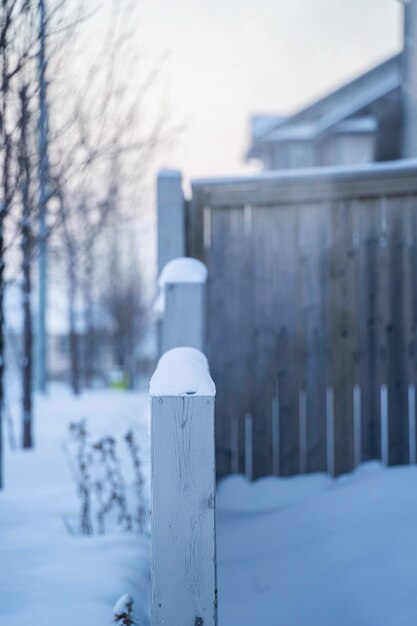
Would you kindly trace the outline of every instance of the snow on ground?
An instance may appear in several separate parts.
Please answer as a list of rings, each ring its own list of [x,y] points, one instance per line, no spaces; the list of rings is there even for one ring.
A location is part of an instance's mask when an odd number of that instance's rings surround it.
[[[0,495],[0,625],[15,626],[104,626],[112,623],[113,606],[122,593],[129,593],[135,599],[135,613],[141,626],[148,625],[149,555],[149,540],[134,534],[115,532],[102,536],[86,537],[69,535],[65,527],[64,517],[76,525],[78,506],[75,487],[61,444],[67,439],[68,423],[85,418],[95,437],[110,433],[123,436],[131,426],[139,429],[147,464],[148,460],[148,398],[144,394],[104,391],[84,394],[77,399],[64,389],[55,389],[50,397],[37,399],[36,416],[36,450],[32,452],[8,452],[5,461],[5,490]]]
[[[268,478],[249,486],[240,476],[227,479],[219,489],[218,539],[220,626],[254,626],[260,624],[277,626],[414,626],[417,622],[417,469],[406,467],[383,470],[376,462],[362,466],[350,476],[333,481],[317,475],[283,480]]]
[[[242,476],[232,476],[221,483],[218,490],[218,569],[220,626],[413,626],[417,623],[417,468],[392,468],[384,471],[376,462],[361,466],[354,474],[334,481],[321,474],[287,479],[266,478],[250,484]],[[70,536],[65,529],[64,517],[74,521],[78,508],[74,486],[62,448],[69,422],[85,417],[96,435],[110,433],[122,435],[133,425],[139,429],[146,467],[149,459],[148,432],[148,397],[144,394],[103,391],[86,394],[75,400],[65,389],[56,389],[49,398],[37,401],[36,452],[8,452],[6,459],[6,490],[0,496],[0,626],[103,626],[111,624],[113,606],[122,594],[129,593],[135,600],[135,614],[140,626],[149,626],[149,540],[138,535],[118,533],[92,537]]]

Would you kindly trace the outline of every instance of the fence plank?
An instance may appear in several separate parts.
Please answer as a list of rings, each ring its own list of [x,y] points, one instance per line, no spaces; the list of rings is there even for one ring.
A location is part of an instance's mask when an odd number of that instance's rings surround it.
[[[334,428],[334,396],[332,387],[328,387],[326,391],[326,421],[327,425],[326,430],[326,439],[327,461],[327,472],[331,477],[335,476],[335,451]]]
[[[278,389],[277,387],[276,392],[272,399],[271,414],[272,423],[271,427],[272,435],[272,475],[279,476],[280,474],[280,440],[279,407],[279,400]]]
[[[220,476],[232,472],[232,455],[235,444],[232,438],[232,422],[237,419],[238,443],[237,447],[239,456],[237,467],[244,469],[244,416],[251,408],[252,380],[251,371],[252,365],[251,342],[249,332],[252,322],[250,316],[251,307],[250,280],[250,273],[246,274],[246,255],[242,253],[244,228],[243,207],[231,207],[226,210],[217,210],[212,212],[211,221],[211,248],[207,251],[208,281],[207,314],[208,318],[207,335],[207,347],[211,370],[217,383],[218,410],[216,416],[216,434],[217,446],[216,465]],[[221,310],[221,323],[217,317]],[[241,393],[233,393],[238,388]]]
[[[335,474],[351,471],[354,465],[353,399],[353,390],[355,382],[355,355],[357,350],[355,320],[355,251],[352,245],[353,221],[353,203],[341,202],[334,205],[331,212],[332,234],[329,269],[329,314],[330,336],[329,365],[329,380],[333,388],[334,409]]]
[[[270,210],[259,207],[255,214],[251,213],[250,224],[250,249],[248,246],[248,257],[251,261],[252,267],[248,276],[252,292],[250,296],[249,309],[246,324],[250,349],[246,356],[247,361],[248,383],[251,387],[250,410],[254,418],[253,434],[254,477],[273,473],[272,408],[271,400],[276,391],[278,359],[275,331],[275,326],[279,323],[280,313],[275,306],[275,298],[276,282],[273,252],[277,236],[277,212],[274,208],[272,215]],[[264,226],[272,220],[273,226],[270,230]],[[258,392],[263,388],[263,394]]]
[[[378,295],[381,289],[379,260],[381,227],[380,218],[380,201],[376,199],[368,199],[357,203],[359,238],[357,253],[357,305],[358,337],[359,341],[358,350],[357,382],[360,386],[361,392],[360,412],[361,416],[361,457],[363,461],[380,458],[380,392],[378,342],[378,338],[381,331],[381,320],[378,314]]]
[[[389,270],[389,321],[386,328],[388,353],[387,364],[388,405],[389,423],[389,464],[394,465],[408,462],[408,398],[407,353],[406,339],[407,329],[407,314],[409,299],[406,271],[406,228],[407,222],[405,218],[406,200],[398,198],[386,200],[388,240]]]
[[[299,347],[298,343],[299,319],[298,212],[291,207],[278,206],[272,210],[268,208],[257,209],[253,216],[253,223],[256,228],[255,254],[260,254],[261,247],[264,260],[254,284],[263,284],[263,298],[257,305],[256,325],[261,332],[257,334],[257,340],[259,359],[257,364],[258,378],[258,389],[265,389],[264,400],[268,399],[268,403],[262,405],[261,410],[266,415],[271,415],[271,400],[278,386],[279,403],[280,451],[280,473],[285,476],[299,472],[300,464],[299,399]],[[262,447],[255,442],[257,449],[257,457],[261,459],[263,452]],[[270,432],[266,434],[269,441],[268,454],[272,438]],[[264,363],[261,367],[260,357],[263,352]]]
[[[234,408],[234,394],[231,393],[229,375],[229,355],[230,337],[228,333],[230,323],[228,306],[223,307],[224,300],[230,281],[228,274],[230,265],[227,261],[228,253],[230,247],[229,240],[230,234],[228,230],[229,217],[228,210],[211,211],[210,225],[211,231],[211,246],[206,251],[205,261],[208,269],[207,294],[207,355],[213,377],[216,381],[217,407],[215,424],[216,432],[216,466],[219,476],[223,476],[231,472],[231,459],[230,442],[231,420],[235,417]],[[222,322],[219,324],[218,313],[222,309]]]
[[[251,414],[245,414],[245,427],[244,431],[245,441],[245,475],[248,480],[253,480],[253,420]]]
[[[326,265],[328,250],[326,244],[326,234],[328,226],[329,214],[327,208],[319,204],[302,206],[299,210],[298,230],[299,298],[300,313],[299,344],[300,357],[298,367],[300,384],[306,395],[306,471],[325,471],[327,466],[326,449],[326,381],[325,316]]]
[[[414,384],[410,384],[408,390],[408,408],[409,430],[409,464],[416,464],[417,460],[416,432],[416,392]]]

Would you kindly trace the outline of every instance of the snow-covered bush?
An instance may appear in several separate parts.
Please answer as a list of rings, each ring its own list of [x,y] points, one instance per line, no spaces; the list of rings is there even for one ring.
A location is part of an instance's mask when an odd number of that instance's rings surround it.
[[[129,594],[123,594],[116,603],[113,609],[114,618],[114,622],[119,626],[132,626],[137,624],[133,618],[133,608],[134,602],[132,598]]]
[[[97,477],[94,483],[94,490],[97,496],[98,503],[97,518],[100,533],[105,533],[105,519],[107,515],[113,511],[117,511],[117,521],[119,526],[124,530],[128,531],[132,530],[132,518],[129,512],[128,507],[126,491],[126,484],[121,471],[120,461],[117,455],[117,442],[113,437],[108,436],[101,439],[92,445],[93,450],[97,453],[96,460],[97,468],[96,466]]]
[[[140,533],[146,532],[146,512],[144,490],[144,479],[141,466],[140,451],[139,446],[136,440],[133,430],[129,430],[125,437],[126,442],[130,453],[134,471],[134,485],[136,496],[136,508],[134,520]]]
[[[92,534],[93,530],[91,515],[91,499],[92,483],[90,471],[92,460],[92,456],[88,440],[88,435],[85,420],[70,425],[70,433],[72,438],[76,443],[76,451],[73,468],[75,468],[77,479],[77,489],[80,501],[80,519],[79,526],[81,534],[88,535]]]
[[[108,435],[91,442],[85,420],[70,425],[70,441],[65,447],[73,476],[76,482],[80,505],[78,532],[85,535],[97,533],[104,534],[109,527],[116,527],[124,531],[136,531],[144,534],[147,530],[147,514],[148,508],[144,491],[144,481],[140,456],[140,449],[133,430],[129,430],[122,440],[127,449],[119,453],[119,446],[115,437]],[[132,477],[130,481],[126,481],[122,467],[126,466],[129,461]],[[74,532],[72,527],[66,519],[67,528]]]

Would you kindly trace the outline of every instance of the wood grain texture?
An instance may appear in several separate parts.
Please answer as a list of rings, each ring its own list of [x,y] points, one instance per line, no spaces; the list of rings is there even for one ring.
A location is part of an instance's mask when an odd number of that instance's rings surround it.
[[[326,395],[331,387],[333,400],[334,458],[336,474],[351,469],[359,457],[363,460],[381,458],[381,384],[385,386],[390,463],[405,463],[409,459],[410,406],[408,386],[417,384],[417,164],[395,164],[369,168],[287,175],[195,182],[189,212],[187,248],[208,265],[207,322],[207,344],[209,360],[218,391],[216,424],[218,472],[221,477],[231,471],[232,432],[239,432],[239,469],[244,469],[244,415],[249,412],[253,418],[253,477],[279,472],[285,475],[306,471],[324,471],[328,465],[326,441]],[[211,239],[209,249],[203,249],[203,208],[211,207]],[[300,437],[299,393],[305,394],[305,416]],[[300,443],[306,448],[305,459],[300,463]],[[231,427],[232,420],[238,420],[239,428]]]
[[[258,391],[264,386],[266,394],[259,393],[258,404],[260,403],[259,420],[269,425],[272,421],[261,418],[271,410],[271,401],[278,381],[280,416],[280,474],[286,476],[299,472],[300,464],[299,377],[299,343],[298,339],[300,312],[299,305],[298,256],[298,214],[283,207],[275,210],[272,225],[270,212],[263,206],[254,216],[254,223],[259,222],[258,231],[258,241],[263,242],[259,228],[263,230],[263,237],[269,239],[269,244],[263,243],[262,248],[264,257],[262,277],[263,293],[262,299],[258,304],[256,321],[258,340]],[[267,453],[268,464],[263,460],[264,469],[255,475],[261,475],[272,470],[272,434],[268,428],[265,434],[269,447],[263,449],[255,442],[255,458],[264,459]],[[257,294],[253,294],[254,300],[258,301]],[[258,212],[262,217],[262,222],[258,217]],[[262,424],[256,424],[259,430]]]
[[[216,381],[217,396],[216,427],[216,465],[219,475],[229,474],[231,470],[232,453],[236,442],[232,440],[232,422],[237,419],[238,444],[238,465],[243,472],[244,465],[244,414],[250,411],[249,399],[251,386],[248,381],[246,368],[248,363],[246,356],[250,351],[251,339],[242,342],[241,338],[247,336],[248,328],[248,318],[251,314],[251,303],[245,290],[250,282],[250,273],[245,276],[245,266],[246,262],[245,243],[242,239],[244,227],[243,212],[238,208],[231,207],[228,211],[215,211],[212,215],[212,246],[207,253],[208,279],[208,290],[211,296],[207,300],[207,355],[213,377]],[[232,389],[240,391],[237,393],[229,393]],[[217,373],[221,373],[221,377],[217,379]]]
[[[305,469],[309,472],[326,471],[327,466],[326,455],[326,340],[325,309],[327,281],[326,272],[329,250],[326,236],[329,228],[330,210],[325,204],[299,206],[298,242],[299,286],[300,327],[299,332],[300,360],[298,365],[300,369],[299,376],[300,384],[306,395],[307,440],[306,445],[307,456]]]
[[[353,203],[337,202],[331,209],[332,231],[332,238],[329,265],[329,285],[328,308],[330,345],[329,356],[329,379],[334,393],[334,434],[335,456],[335,474],[351,471],[354,466],[353,394],[355,382],[355,364],[357,344],[355,306],[355,251],[352,244],[353,222]]]
[[[407,257],[406,230],[407,221],[406,206],[406,199],[402,198],[387,199],[386,205],[389,265],[388,316],[388,323],[386,327],[387,339],[387,367],[389,438],[389,465],[395,465],[408,462],[408,371],[406,338],[407,336],[407,322],[410,299],[409,283],[407,273],[408,268]]]
[[[382,330],[381,325],[381,318],[378,314],[378,300],[381,289],[380,246],[381,229],[380,216],[380,199],[370,199],[357,203],[359,236],[357,252],[357,270],[358,274],[356,283],[358,331],[358,356],[357,383],[360,388],[361,440],[361,457],[363,461],[380,458],[380,386],[381,382],[379,378],[379,350],[378,341]]]
[[[201,617],[203,626],[215,626],[217,622],[217,601],[215,535],[215,495],[214,442],[214,397],[152,397],[151,403],[152,506],[152,625],[194,626]]]

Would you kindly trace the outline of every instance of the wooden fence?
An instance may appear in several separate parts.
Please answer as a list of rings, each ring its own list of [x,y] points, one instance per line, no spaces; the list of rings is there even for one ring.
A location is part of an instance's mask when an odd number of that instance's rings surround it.
[[[399,162],[369,167],[270,174],[253,177],[193,181],[191,199],[186,205],[185,253],[203,261],[208,266],[206,351],[217,387],[216,433],[218,474],[242,471],[253,477],[270,474],[290,475],[301,472],[326,471],[336,475],[351,470],[358,462],[381,458],[389,465],[416,461],[416,420],[415,407],[417,306],[417,162]]]

